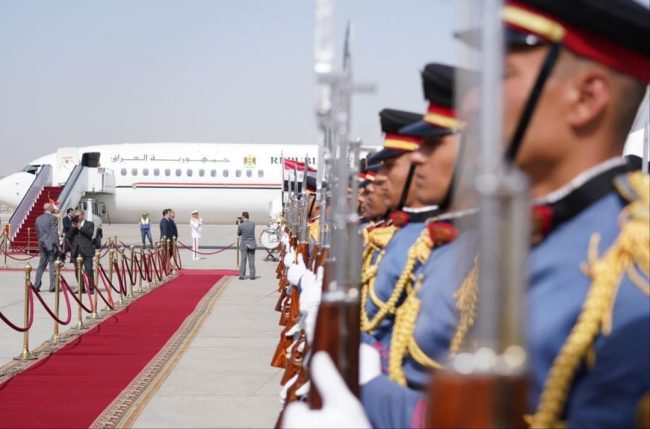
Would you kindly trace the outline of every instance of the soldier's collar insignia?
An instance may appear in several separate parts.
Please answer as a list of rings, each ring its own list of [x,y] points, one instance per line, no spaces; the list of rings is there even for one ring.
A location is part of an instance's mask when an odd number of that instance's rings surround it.
[[[395,211],[390,213],[390,220],[392,221],[392,225],[393,225],[399,228],[404,226],[408,224],[410,220],[410,215],[403,211]]]

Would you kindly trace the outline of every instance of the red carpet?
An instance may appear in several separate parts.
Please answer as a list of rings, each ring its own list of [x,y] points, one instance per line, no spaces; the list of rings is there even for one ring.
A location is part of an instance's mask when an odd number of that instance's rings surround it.
[[[107,406],[116,398],[156,355],[217,281],[225,275],[232,275],[233,271],[218,271],[184,270],[178,277],[139,299],[117,314],[107,319],[57,352],[45,358],[27,370],[0,385],[0,427],[88,427]]]

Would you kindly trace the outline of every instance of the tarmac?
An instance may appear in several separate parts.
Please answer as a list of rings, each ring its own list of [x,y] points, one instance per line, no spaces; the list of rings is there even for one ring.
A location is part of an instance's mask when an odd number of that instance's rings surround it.
[[[274,427],[280,409],[279,394],[281,372],[269,364],[279,336],[278,313],[273,310],[277,299],[276,263],[264,261],[267,252],[259,249],[256,253],[257,280],[240,280],[236,277],[231,279],[219,297],[202,327],[167,379],[142,411],[134,426],[139,428],[174,427]],[[236,241],[236,225],[204,225],[199,251],[207,254],[221,250],[218,254],[203,255],[200,260],[192,260],[190,250],[181,251],[184,269],[236,269],[236,246],[222,250]],[[8,270],[0,270],[0,311],[16,324],[23,325],[24,299],[24,267],[26,262],[7,259]],[[35,307],[34,322],[29,333],[30,350],[37,350],[52,336],[53,322],[38,302]],[[22,350],[23,336],[0,321],[0,367],[12,361]],[[116,236],[118,240],[127,244],[140,244],[138,225],[108,225],[104,224],[104,238]],[[55,294],[47,292],[49,279],[45,272],[41,289],[42,295],[52,307]],[[191,241],[188,225],[179,225],[179,241],[189,245]],[[75,289],[76,282],[72,271],[65,271],[64,276]],[[31,278],[33,281],[38,258],[28,261],[33,269]],[[73,314],[76,318],[76,304],[72,302]],[[66,325],[59,328],[62,335],[67,329]],[[0,267],[6,266],[0,254]],[[261,232],[262,226],[257,226],[257,235]],[[62,312],[66,310],[62,299]],[[72,265],[66,264],[66,269],[71,269]]]

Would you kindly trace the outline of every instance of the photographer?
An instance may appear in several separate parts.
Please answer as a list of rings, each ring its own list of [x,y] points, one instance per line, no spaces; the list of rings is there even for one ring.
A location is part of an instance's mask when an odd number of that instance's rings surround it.
[[[76,257],[80,255],[83,259],[83,269],[88,278],[90,289],[90,293],[94,292],[93,273],[93,257],[95,253],[95,248],[93,244],[94,228],[94,224],[89,221],[85,221],[84,216],[84,212],[80,210],[76,210],[73,214],[71,231],[70,234],[72,249],[72,261],[76,263]],[[80,285],[82,284],[82,279],[77,279]]]
[[[255,251],[256,247],[255,228],[255,223],[249,220],[249,216],[248,212],[243,212],[241,217],[237,219],[236,223],[238,226],[237,235],[241,237],[240,244],[241,261],[240,266],[240,274],[239,279],[241,280],[245,279],[246,267],[246,261],[249,260],[250,275],[250,279],[253,280],[256,278],[255,273]]]

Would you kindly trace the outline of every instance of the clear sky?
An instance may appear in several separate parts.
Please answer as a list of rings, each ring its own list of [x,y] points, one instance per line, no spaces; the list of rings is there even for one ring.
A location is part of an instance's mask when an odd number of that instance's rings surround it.
[[[317,132],[313,110],[313,40],[314,2],[310,0],[0,0],[0,175],[11,174],[33,159],[55,151],[57,147],[130,142],[180,141],[280,143],[317,143]],[[355,73],[359,80],[377,83],[376,95],[360,95],[354,99],[353,132],[367,144],[380,143],[378,112],[383,106],[425,112],[418,71],[429,61],[452,62],[453,0],[337,0],[334,7],[338,39],[342,39],[346,20],[353,20]]]

